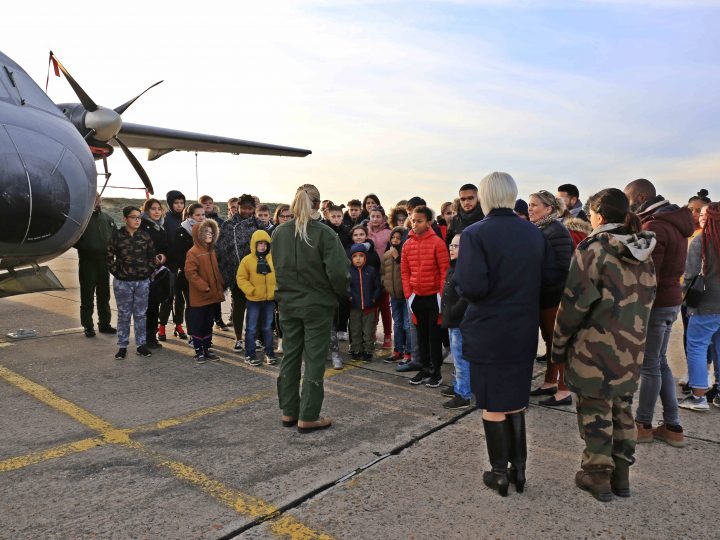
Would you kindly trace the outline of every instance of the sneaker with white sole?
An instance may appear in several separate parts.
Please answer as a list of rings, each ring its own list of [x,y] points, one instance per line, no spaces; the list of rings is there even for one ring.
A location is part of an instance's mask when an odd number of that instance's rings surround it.
[[[349,336],[348,332],[347,332],[339,331],[341,332],[337,332],[337,337],[339,341],[345,341],[345,342],[349,340]]]
[[[425,386],[429,388],[436,388],[440,386],[442,382],[442,378],[441,375],[437,374],[432,374],[427,380]]]
[[[243,351],[242,340],[236,340],[234,345],[233,350],[234,352],[239,353]]]
[[[276,357],[275,356],[271,356],[267,354],[265,356],[265,364],[268,365],[277,365],[278,362]]]
[[[282,338],[278,338],[277,343],[276,352],[279,354],[283,354],[283,349]]]
[[[332,364],[334,369],[339,370],[343,369],[343,362],[339,352],[333,352],[332,355]]]
[[[262,360],[259,359],[255,356],[246,356],[245,359],[245,363],[255,367],[263,365],[262,364]]]
[[[706,398],[704,396],[700,397],[691,394],[679,401],[678,406],[682,408],[699,412],[705,412],[709,410],[709,405]]]
[[[421,369],[418,373],[409,380],[409,383],[413,385],[418,385],[426,383],[430,378],[430,374]]]

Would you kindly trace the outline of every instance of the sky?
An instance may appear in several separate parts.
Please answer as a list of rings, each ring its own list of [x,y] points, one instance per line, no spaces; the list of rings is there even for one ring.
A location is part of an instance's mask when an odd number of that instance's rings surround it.
[[[44,88],[50,48],[95,101],[110,108],[121,104],[161,78],[165,82],[147,93],[122,116],[125,121],[311,149],[314,154],[301,158],[200,153],[197,158],[198,190],[220,200],[250,192],[269,202],[290,202],[299,184],[315,183],[324,198],[344,203],[374,191],[388,209],[398,200],[421,195],[434,207],[456,196],[462,183],[476,183],[495,169],[514,176],[521,197],[568,182],[578,185],[582,199],[605,187],[623,187],[635,177],[652,179],[661,194],[681,204],[703,187],[720,200],[720,0],[466,0],[444,1],[303,0],[230,3],[210,0],[188,4],[129,0],[116,9],[79,10],[74,2],[8,3],[0,19],[3,52],[15,60]],[[181,189],[189,199],[196,197],[196,154],[177,151],[148,163],[145,150],[136,150],[161,198],[170,189]],[[119,150],[110,159],[112,186],[141,187],[141,183]],[[77,102],[66,81],[52,76],[47,93],[56,102]],[[109,187],[106,196],[140,196],[143,192]]]

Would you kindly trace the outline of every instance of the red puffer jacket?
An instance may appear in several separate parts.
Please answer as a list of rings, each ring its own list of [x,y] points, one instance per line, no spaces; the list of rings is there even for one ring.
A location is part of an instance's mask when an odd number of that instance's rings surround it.
[[[410,297],[413,293],[419,296],[427,296],[442,293],[443,286],[449,265],[449,256],[445,242],[430,229],[421,235],[416,235],[414,231],[409,232],[409,236],[402,249],[401,262],[401,270],[403,289],[406,298]]]

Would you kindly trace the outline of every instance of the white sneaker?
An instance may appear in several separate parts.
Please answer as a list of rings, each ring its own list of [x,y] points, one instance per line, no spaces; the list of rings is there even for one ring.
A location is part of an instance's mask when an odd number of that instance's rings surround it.
[[[349,340],[349,336],[348,332],[339,331],[341,332],[337,332],[337,337],[339,341],[347,341]]]
[[[681,408],[700,412],[704,412],[709,410],[709,405],[706,398],[704,396],[700,397],[695,396],[691,394],[679,401],[678,406]]]
[[[332,364],[334,369],[338,370],[343,369],[343,364],[342,359],[339,353],[337,352],[333,352],[332,355]]]
[[[236,340],[233,348],[234,352],[242,352],[243,349],[242,344],[242,340]]]
[[[277,346],[276,351],[281,354],[283,353],[282,340],[281,338],[278,338]]]

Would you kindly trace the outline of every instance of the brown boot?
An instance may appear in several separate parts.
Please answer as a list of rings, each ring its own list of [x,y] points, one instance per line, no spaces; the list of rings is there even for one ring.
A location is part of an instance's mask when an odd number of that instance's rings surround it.
[[[294,427],[297,423],[298,421],[296,417],[289,416],[283,415],[281,418],[282,426],[285,427]]]
[[[636,421],[637,435],[637,443],[649,443],[653,442],[653,431],[651,427],[647,428],[642,424]]]
[[[615,467],[611,475],[610,482],[612,493],[620,497],[630,497],[629,469],[630,464],[627,460],[621,459],[614,459]]]
[[[664,442],[674,447],[684,447],[686,443],[682,428],[678,426],[680,430],[679,432],[669,430],[666,424],[662,424],[652,430],[652,435],[654,439]]]
[[[612,500],[612,494],[610,482],[610,471],[606,470],[581,470],[576,474],[575,483],[581,489],[589,492],[593,497],[602,502],[608,502]]]
[[[299,420],[297,424],[299,433],[309,433],[314,431],[326,429],[330,427],[332,423],[330,417],[321,417],[315,421],[305,421]]]

